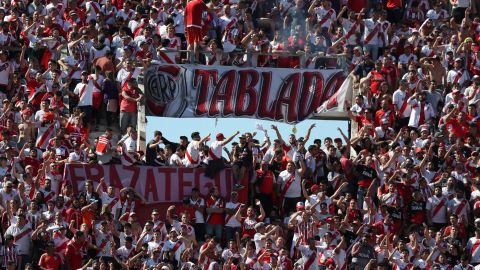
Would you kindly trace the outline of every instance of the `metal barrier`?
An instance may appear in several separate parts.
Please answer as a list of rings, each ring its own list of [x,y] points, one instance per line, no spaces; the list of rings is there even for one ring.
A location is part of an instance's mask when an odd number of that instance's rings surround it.
[[[273,52],[267,53],[250,50],[241,51],[237,50],[229,53],[221,53],[226,57],[234,57],[243,56],[243,61],[241,65],[243,67],[258,67],[258,56],[268,56],[275,59],[282,58],[298,58],[300,65],[297,67],[286,67],[289,68],[307,68],[307,61],[314,61],[313,65],[315,69],[340,69],[347,70],[347,60],[345,55],[326,55],[323,53],[307,53],[303,51],[300,51],[296,53],[288,52]],[[194,56],[189,50],[161,50],[165,53],[182,53],[190,55],[189,63],[195,63]],[[212,55],[215,52],[209,51],[202,51],[199,53]],[[267,67],[278,67],[270,65]]]

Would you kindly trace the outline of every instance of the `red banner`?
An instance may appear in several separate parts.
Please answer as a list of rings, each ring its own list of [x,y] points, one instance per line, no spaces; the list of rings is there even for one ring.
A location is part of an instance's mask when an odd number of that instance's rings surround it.
[[[222,197],[229,199],[233,184],[231,169],[226,169],[221,172],[213,179],[204,176],[204,168],[198,168],[194,169],[190,168],[160,167],[140,166],[107,165],[89,164],[68,164],[65,166],[64,179],[72,184],[74,192],[78,194],[78,192],[84,189],[84,183],[86,179],[91,180],[97,184],[103,176],[106,184],[114,186],[118,195],[119,190],[125,187],[132,187],[140,194],[144,196],[146,200],[149,204],[164,203],[181,203],[184,198],[190,195],[193,187],[199,188],[201,194],[208,194],[211,187],[215,186],[219,187]]]

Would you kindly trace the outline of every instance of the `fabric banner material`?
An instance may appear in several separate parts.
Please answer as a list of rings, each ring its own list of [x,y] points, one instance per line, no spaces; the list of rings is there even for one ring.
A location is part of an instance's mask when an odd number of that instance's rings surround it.
[[[337,93],[345,78],[343,70],[326,69],[322,70],[301,69],[265,68],[243,68],[228,66],[163,65],[153,65],[145,72],[144,83],[146,98],[146,115],[151,116],[157,116],[181,118],[209,117],[214,118],[252,118],[292,123],[296,123],[311,117],[322,105],[332,97],[336,95],[338,101],[346,99]],[[343,110],[343,105],[337,102],[338,112]],[[342,91],[342,95],[348,94]],[[328,110],[333,111],[334,107]]]
[[[221,194],[224,198],[229,198],[233,186],[231,170],[225,169],[218,173],[214,179],[208,178],[204,176],[205,169],[201,168],[186,168],[162,167],[110,165],[86,164],[66,164],[64,174],[64,180],[71,183],[75,194],[84,189],[85,180],[93,180],[95,188],[103,176],[105,183],[114,187],[118,195],[119,190],[125,187],[131,187],[144,197],[149,204],[164,203],[181,203],[184,198],[190,195],[193,187],[198,187],[201,194],[208,194],[211,187],[215,186],[219,187]]]

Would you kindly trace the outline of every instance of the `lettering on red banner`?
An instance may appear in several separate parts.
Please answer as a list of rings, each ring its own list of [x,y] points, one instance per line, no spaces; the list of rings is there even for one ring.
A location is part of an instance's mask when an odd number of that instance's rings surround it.
[[[149,204],[162,203],[181,203],[184,198],[190,195],[193,187],[198,187],[202,194],[208,194],[211,187],[218,186],[223,197],[228,198],[233,186],[231,172],[230,168],[222,171],[213,179],[204,176],[205,169],[201,168],[183,168],[139,166],[135,167],[118,165],[78,164],[68,164],[65,166],[64,181],[70,182],[75,192],[79,192],[84,186],[86,179],[92,180],[97,186],[101,178],[105,178],[105,183],[114,187],[117,193],[124,187],[133,187],[139,194],[143,195]]]

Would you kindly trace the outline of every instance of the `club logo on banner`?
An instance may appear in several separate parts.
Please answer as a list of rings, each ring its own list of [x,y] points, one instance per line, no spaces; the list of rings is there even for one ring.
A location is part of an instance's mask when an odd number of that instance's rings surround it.
[[[186,65],[154,65],[145,72],[145,92],[147,99],[146,107],[147,115],[156,116],[184,118],[207,117],[237,117],[261,119],[291,123],[296,123],[308,118],[325,110],[320,108],[325,102],[329,103],[328,111],[343,111],[343,103],[346,92],[338,92],[345,79],[343,70],[323,70],[268,68],[241,68],[229,66],[219,66],[213,67]],[[328,101],[335,96],[335,102]]]
[[[103,176],[107,185],[111,185],[115,188],[116,192],[125,187],[131,187],[144,197],[149,204],[162,203],[166,202],[171,203],[181,203],[186,196],[190,195],[193,187],[199,187],[201,194],[208,194],[211,187],[216,186],[219,188],[221,195],[225,198],[229,198],[233,185],[233,180],[230,169],[225,169],[218,173],[215,179],[204,177],[205,169],[201,168],[160,167],[140,166],[106,165],[90,164],[65,164],[64,181],[71,183],[74,191],[76,193],[83,189],[84,185],[86,179],[92,180],[96,185]]]

